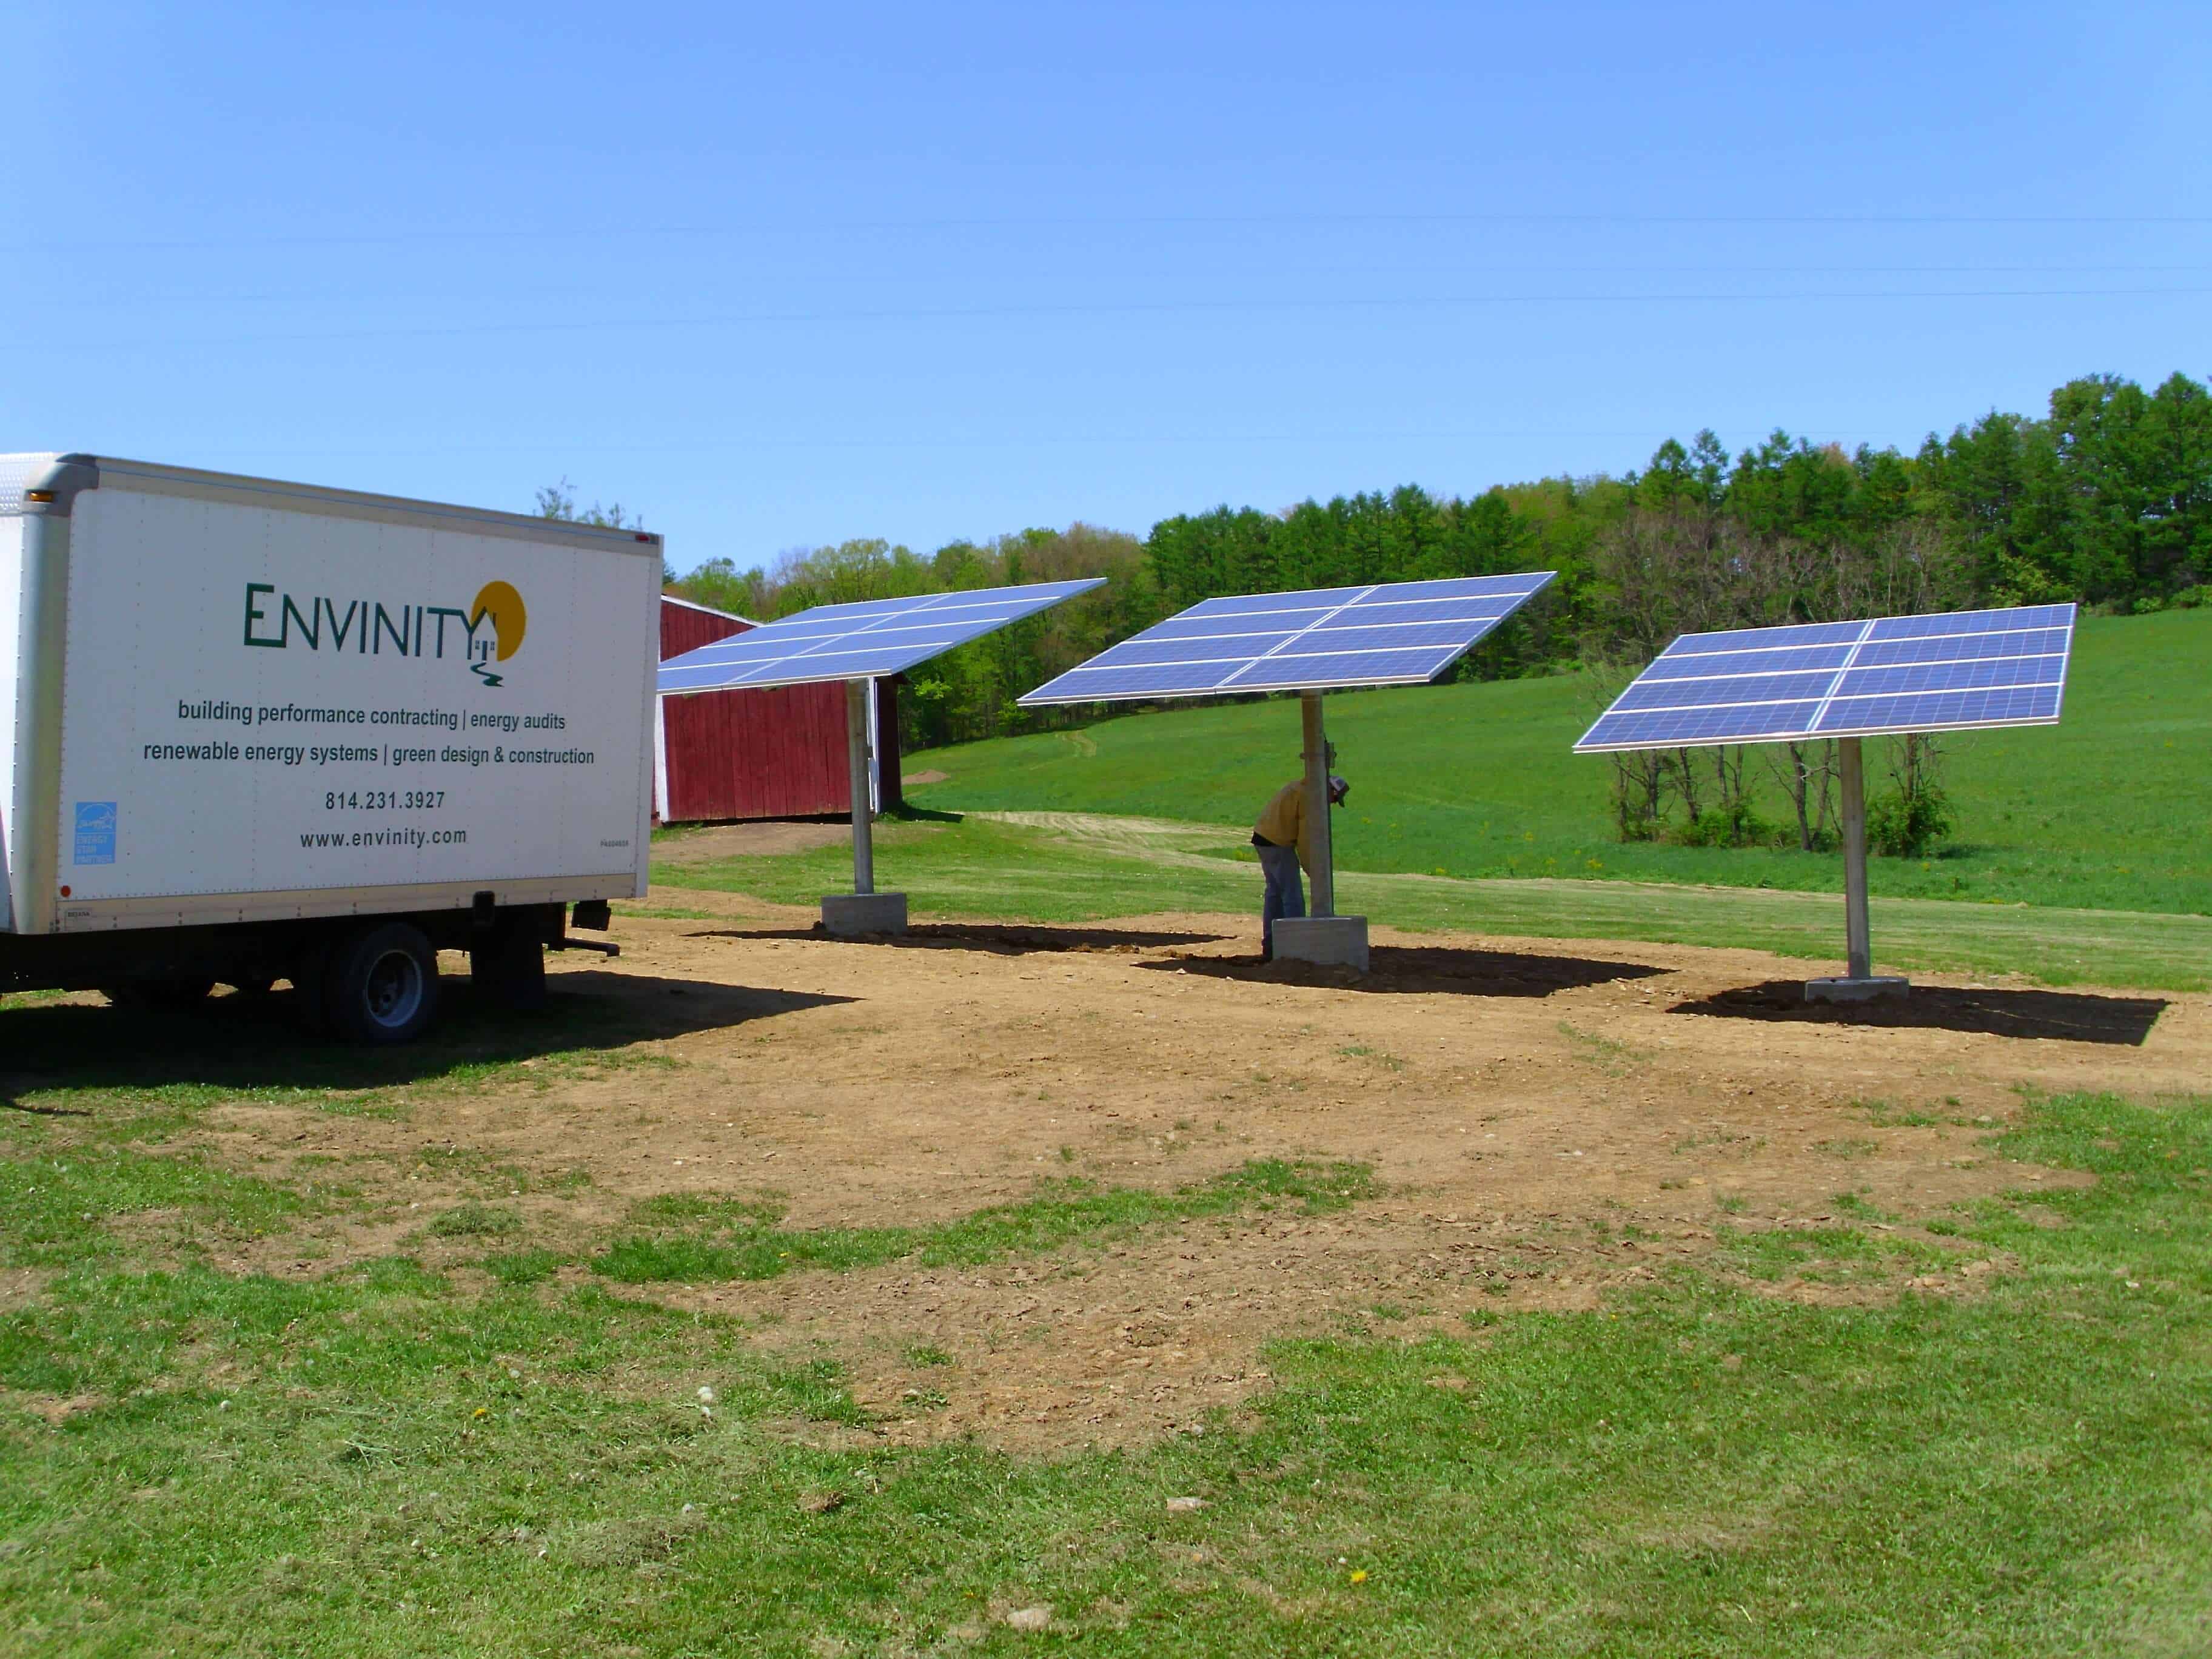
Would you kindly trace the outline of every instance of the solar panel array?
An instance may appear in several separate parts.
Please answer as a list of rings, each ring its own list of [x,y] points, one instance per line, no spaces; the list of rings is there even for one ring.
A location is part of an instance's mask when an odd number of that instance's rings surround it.
[[[671,659],[659,668],[657,690],[665,696],[890,676],[1102,584],[1097,578],[817,606]]]
[[[2060,717],[2075,607],[2060,605],[1683,635],[1649,665],[1574,747],[1581,752],[1704,745],[2053,723]]]
[[[1207,599],[1132,637],[1018,699],[1024,706],[1419,683],[1431,680],[1553,579],[1553,572],[1449,579]]]

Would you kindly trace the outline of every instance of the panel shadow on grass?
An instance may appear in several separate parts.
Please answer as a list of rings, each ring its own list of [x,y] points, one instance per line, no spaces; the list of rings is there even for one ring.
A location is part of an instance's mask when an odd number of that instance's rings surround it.
[[[2160,998],[2119,997],[2055,991],[1914,986],[1905,996],[1848,1005],[1807,1002],[1803,980],[1778,980],[1733,989],[1671,1006],[1669,1012],[1744,1019],[1911,1029],[2141,1047],[2169,1003]]]
[[[872,934],[834,941],[842,944],[890,946],[910,949],[968,949],[1008,956],[1058,952],[1107,952],[1155,950],[1169,946],[1213,944],[1229,936],[1224,934],[1109,927],[979,924],[916,924],[901,934]],[[817,924],[811,927],[714,930],[693,936],[749,940],[831,940],[835,938]]]
[[[1147,969],[1267,984],[1305,986],[1374,993],[1440,994],[1495,997],[1540,997],[1588,986],[1656,976],[1673,970],[1657,966],[1616,961],[1457,947],[1376,945],[1370,948],[1370,970],[1363,976],[1348,969],[1285,960],[1267,962],[1255,957],[1176,956],[1139,964]]]
[[[550,975],[548,1006],[535,1013],[515,1013],[488,1006],[474,996],[468,976],[441,976],[441,1012],[433,1031],[417,1042],[389,1048],[357,1048],[303,1030],[294,991],[287,988],[260,996],[225,994],[184,1014],[142,1012],[94,1004],[61,1004],[0,1011],[0,1100],[16,1106],[22,1096],[49,1090],[153,1088],[186,1083],[230,1088],[368,1089],[428,1081],[547,1055],[600,1053],[858,999],[595,969]]]

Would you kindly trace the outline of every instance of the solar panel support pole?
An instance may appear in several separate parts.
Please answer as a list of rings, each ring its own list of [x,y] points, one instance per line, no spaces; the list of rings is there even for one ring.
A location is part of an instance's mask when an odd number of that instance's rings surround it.
[[[1854,980],[1871,977],[1870,926],[1869,908],[1863,744],[1859,738],[1844,738],[1838,744],[1846,913],[1847,975]]]
[[[872,832],[872,805],[869,772],[870,756],[867,732],[867,680],[848,680],[845,686],[855,894],[866,896],[874,892]]]
[[[1321,691],[1301,692],[1306,790],[1304,816],[1310,861],[1311,908],[1306,917],[1279,917],[1273,927],[1276,957],[1368,972],[1370,961],[1367,921],[1364,916],[1340,916],[1334,912],[1333,842],[1328,783],[1333,757],[1326,736]]]
[[[1313,866],[1309,872],[1311,890],[1310,915],[1327,918],[1334,915],[1333,848],[1328,781],[1330,759],[1326,738],[1322,693],[1310,690],[1301,695],[1306,793],[1304,817],[1308,826]]]
[[[864,678],[846,681],[848,763],[854,862],[854,892],[824,896],[821,903],[824,931],[839,937],[902,933],[906,929],[906,896],[901,892],[877,893],[874,885],[872,830],[872,757],[868,730],[873,683]]]
[[[1860,738],[1849,737],[1838,739],[1838,781],[1844,858],[1847,963],[1845,976],[1808,981],[1805,991],[1809,1000],[1856,1001],[1904,994],[1910,987],[1904,978],[1873,975],[1871,960],[1863,748]]]

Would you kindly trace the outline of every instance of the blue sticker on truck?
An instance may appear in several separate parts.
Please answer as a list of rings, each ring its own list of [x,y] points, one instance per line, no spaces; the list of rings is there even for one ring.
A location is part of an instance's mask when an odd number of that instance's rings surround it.
[[[112,864],[116,859],[118,810],[117,802],[80,802],[75,807],[74,863],[80,866]]]

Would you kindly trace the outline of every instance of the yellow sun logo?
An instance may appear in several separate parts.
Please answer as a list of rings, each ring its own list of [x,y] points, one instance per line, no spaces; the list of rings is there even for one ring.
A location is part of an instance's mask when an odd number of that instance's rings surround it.
[[[528,618],[524,601],[515,586],[501,580],[487,583],[477,596],[468,617],[468,625],[472,631],[488,614],[493,622],[497,643],[496,658],[502,662],[511,659],[522,646]]]

